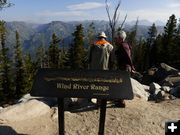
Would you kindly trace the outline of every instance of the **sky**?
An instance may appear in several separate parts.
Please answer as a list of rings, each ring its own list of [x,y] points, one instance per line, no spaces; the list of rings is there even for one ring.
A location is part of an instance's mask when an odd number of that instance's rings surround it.
[[[15,5],[14,6],[0,11],[0,19],[7,21],[23,21],[31,23],[47,23],[53,21],[68,21],[91,20],[109,20],[106,11],[105,4],[105,0],[8,0]],[[119,10],[120,15],[119,16],[119,20],[122,21],[127,13],[127,21],[133,21],[139,18],[139,20],[147,20],[151,22],[159,21],[166,22],[172,14],[175,14],[176,18],[180,19],[180,0],[121,0],[121,4]],[[110,8],[110,12],[113,13],[114,7],[118,2],[120,0],[108,0],[108,4]]]

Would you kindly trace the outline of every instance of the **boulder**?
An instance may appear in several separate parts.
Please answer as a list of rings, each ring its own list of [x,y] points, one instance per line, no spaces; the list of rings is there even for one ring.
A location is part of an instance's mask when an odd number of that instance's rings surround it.
[[[132,78],[130,78],[131,82],[134,95],[135,95],[146,100],[148,100],[148,99],[150,95],[150,93],[148,93],[145,89],[145,86],[140,83],[134,79]],[[147,89],[148,87],[149,86],[146,87]]]
[[[171,87],[167,86],[162,86],[162,88],[161,86],[162,90],[169,93],[171,89]]]
[[[164,63],[161,63],[160,66],[153,76],[154,80],[154,82],[158,82],[159,83],[163,81],[166,77],[170,75],[171,76],[179,76],[179,71],[176,69]]]
[[[154,94],[154,99],[156,103],[161,101],[164,100],[165,94],[165,92],[163,91],[158,91],[158,92],[155,96]]]
[[[170,75],[178,76],[179,74],[179,73],[178,69],[176,69],[164,63],[159,64],[161,65],[161,69],[162,68]]]
[[[172,99],[173,101],[175,98],[175,97],[164,91],[159,91],[155,96],[154,94],[154,99],[156,103],[166,100]]]
[[[148,85],[153,82],[153,78],[154,80],[153,76],[146,73],[144,73],[142,79],[141,83],[147,85]]]
[[[171,86],[174,86],[175,87],[180,85],[180,76],[168,76],[162,81],[162,85],[169,84],[171,84]],[[168,85],[168,86],[169,86],[169,85]]]
[[[160,90],[161,86],[158,84],[153,82],[153,83],[150,84],[150,87],[149,92],[154,95],[155,93],[155,95],[158,94],[159,91],[162,91]]]
[[[29,93],[25,95],[19,99],[16,103],[28,102],[26,101],[31,100],[38,97],[34,97],[29,94]]]
[[[30,100],[36,99],[40,101],[45,103],[46,104],[50,106],[53,106],[57,104],[57,98],[49,97],[35,97],[31,96],[29,93],[25,95],[16,102],[18,105],[18,103],[22,103],[26,102]]]
[[[137,72],[133,72],[132,74],[131,72],[131,77],[136,80],[140,82],[142,81],[142,79],[143,75],[141,73]]]
[[[26,120],[27,119],[29,119],[40,116],[49,112],[50,112],[50,107],[46,104],[42,102],[35,99],[31,99],[33,100],[30,100],[26,102],[21,103],[10,106],[5,108],[0,111],[0,123],[2,124],[10,122]]]
[[[178,86],[174,88],[170,91],[170,95],[171,94],[176,97],[180,98],[180,86]]]

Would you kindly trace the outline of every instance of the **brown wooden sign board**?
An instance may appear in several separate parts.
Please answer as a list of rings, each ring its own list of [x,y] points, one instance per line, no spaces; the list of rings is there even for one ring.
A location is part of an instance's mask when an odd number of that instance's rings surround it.
[[[51,69],[40,69],[36,75],[32,90],[30,93],[33,96],[55,97],[62,98],[70,97],[85,98],[92,98],[111,99],[129,99],[129,100],[133,99],[133,93],[129,75],[126,71],[109,71],[81,70],[71,70]]]

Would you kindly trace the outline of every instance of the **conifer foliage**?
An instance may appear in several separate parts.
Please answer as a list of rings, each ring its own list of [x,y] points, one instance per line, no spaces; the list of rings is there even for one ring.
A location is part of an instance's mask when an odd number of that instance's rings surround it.
[[[85,66],[85,58],[84,43],[84,39],[83,26],[81,23],[80,25],[76,26],[76,31],[72,34],[74,38],[73,43],[70,47],[70,48],[68,52],[68,62],[70,65],[68,66],[72,69],[83,69]]]
[[[37,65],[36,67],[35,64],[32,59],[30,54],[26,54],[24,60],[24,73],[25,71],[24,76],[25,85],[24,89],[23,94],[25,94],[29,92],[30,92],[30,91],[32,88],[33,83],[35,74],[36,74],[37,69]]]
[[[10,67],[10,58],[8,56],[8,48],[6,46],[6,33],[7,31],[4,25],[5,25],[5,22],[4,21],[0,21],[0,39],[1,43],[0,60],[0,82],[1,90],[0,88],[1,92],[0,91],[2,97],[2,95],[6,96],[1,99],[4,99],[6,97],[11,97],[12,91],[11,87],[10,70],[11,70]]]
[[[55,33],[52,34],[52,40],[48,49],[44,49],[43,40],[41,45],[37,51],[37,58],[32,59],[30,54],[26,54],[26,53],[22,51],[19,32],[17,30],[15,35],[16,39],[16,44],[14,44],[14,51],[13,58],[10,58],[8,54],[8,49],[6,45],[6,35],[7,31],[5,27],[5,22],[0,20],[0,84],[0,106],[3,102],[7,102],[11,99],[16,99],[29,92],[30,92],[34,80],[33,80],[38,68],[59,68],[59,70],[67,68],[70,69],[83,69],[87,68],[87,46],[84,44],[88,45],[92,44],[95,37],[95,28],[93,23],[89,24],[89,29],[86,30],[87,35],[84,35],[84,29],[82,24],[76,26],[74,33],[72,33],[73,39],[69,45],[69,49],[65,49],[66,43],[64,39],[62,41],[62,45],[61,50],[59,46],[61,44],[61,40],[57,37]],[[180,65],[180,18],[178,23],[175,15],[171,15],[168,20],[163,33],[158,34],[157,29],[155,24],[149,27],[148,36],[147,38],[141,37],[139,40],[135,37],[138,30],[138,19],[136,23],[135,29],[127,33],[127,42],[131,45],[132,49],[131,51],[132,53],[133,62],[137,71],[141,72],[145,71],[152,66],[155,66],[163,62],[175,68],[179,69]],[[1,4],[1,8],[3,8]]]
[[[44,45],[42,44],[39,48],[37,54],[37,59],[38,57],[37,62],[38,60],[37,64],[38,62],[38,67],[43,68],[47,67],[46,66],[47,61],[46,63],[46,57]]]
[[[24,87],[25,89],[24,82],[25,81],[24,74],[25,76],[24,72],[24,68],[22,54],[21,42],[20,41],[19,33],[16,29],[16,45],[14,47],[14,55],[15,69],[16,73],[15,74],[15,82],[16,92],[16,96],[22,96],[24,93]]]
[[[59,40],[55,33],[52,35],[52,42],[50,43],[49,52],[49,64],[51,68],[58,68],[59,66],[59,56],[60,52],[59,48],[59,44],[61,40]]]

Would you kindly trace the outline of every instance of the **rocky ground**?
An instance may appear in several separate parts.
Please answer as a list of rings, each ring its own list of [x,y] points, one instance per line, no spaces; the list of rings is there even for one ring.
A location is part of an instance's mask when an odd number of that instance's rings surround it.
[[[126,100],[126,108],[119,108],[115,107],[111,102],[108,102],[107,107],[105,129],[105,135],[165,135],[165,120],[180,120],[180,74],[179,70],[173,68],[163,63],[162,63],[159,68],[153,68],[149,69],[147,73],[143,75],[139,74],[140,73],[134,74],[134,78],[131,78],[132,89],[135,96],[133,100]],[[52,98],[45,98],[33,97],[28,94],[19,100],[13,105],[0,107],[0,135],[58,135],[58,111],[56,103],[56,99]],[[97,135],[98,133],[100,110],[95,107],[95,104],[91,103],[84,103],[84,105],[77,106],[73,107],[69,107],[68,104],[74,102],[73,100],[69,100],[65,99],[65,135]]]
[[[180,120],[180,99],[171,100],[167,100],[160,103],[156,103],[153,101],[148,102],[142,99],[136,97],[132,100],[126,101],[127,108],[115,108],[112,103],[108,103],[107,107],[105,129],[105,135],[145,135],[143,134],[150,135],[163,135],[165,132],[165,120]],[[40,113],[34,117],[24,118],[19,118],[26,114],[15,114],[20,117],[15,119],[10,119],[5,122],[1,121],[0,128],[0,135],[33,135],[58,135],[58,116],[57,107],[51,107],[47,112],[45,108],[45,113]],[[100,111],[92,106],[81,107],[80,109],[74,108],[69,108],[65,113],[65,127],[66,135],[94,135],[98,134],[98,127],[99,117]],[[28,113],[31,109],[33,108],[26,108]]]

